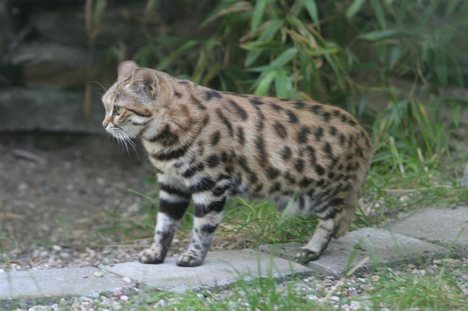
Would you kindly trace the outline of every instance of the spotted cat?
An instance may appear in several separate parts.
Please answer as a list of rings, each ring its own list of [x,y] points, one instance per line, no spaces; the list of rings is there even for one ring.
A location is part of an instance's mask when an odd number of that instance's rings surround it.
[[[132,60],[119,64],[117,82],[106,92],[102,99],[106,111],[103,126],[112,135],[122,140],[140,139],[148,153],[151,162],[156,169],[159,186],[159,208],[152,246],[141,253],[139,259],[143,263],[156,264],[163,263],[179,222],[191,200],[194,205],[194,220],[191,243],[186,251],[178,258],[177,265],[190,267],[202,265],[208,251],[215,231],[222,218],[225,202],[230,196],[243,193],[255,197],[271,198],[280,210],[287,208],[287,212],[305,214],[313,213],[319,217],[319,223],[310,241],[300,250],[295,259],[302,264],[320,257],[332,237],[338,237],[345,233],[353,216],[361,188],[366,176],[371,156],[371,145],[368,135],[349,113],[336,107],[312,101],[287,100],[217,91],[186,80],[180,80],[160,71],[139,67]]]

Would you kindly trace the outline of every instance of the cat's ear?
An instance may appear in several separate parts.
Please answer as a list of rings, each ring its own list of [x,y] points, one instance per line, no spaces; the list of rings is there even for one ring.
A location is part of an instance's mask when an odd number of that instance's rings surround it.
[[[118,69],[118,78],[119,80],[130,75],[134,70],[138,68],[138,66],[134,61],[128,60],[127,61],[123,61],[123,62],[119,64]]]
[[[139,68],[134,71],[133,78],[131,84],[132,89],[141,97],[146,100],[154,100],[159,92],[158,78],[152,70],[144,68]]]

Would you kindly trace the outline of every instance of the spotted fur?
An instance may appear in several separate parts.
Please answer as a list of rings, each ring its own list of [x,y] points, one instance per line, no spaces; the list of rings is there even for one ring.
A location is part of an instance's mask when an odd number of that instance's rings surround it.
[[[102,96],[106,112],[103,125],[109,133],[123,140],[141,139],[156,170],[160,187],[159,200],[160,204],[152,247],[141,252],[140,261],[144,263],[163,263],[178,224],[190,202],[194,203],[194,221],[191,243],[176,263],[181,266],[200,266],[208,252],[215,231],[221,220],[225,202],[231,195],[241,194],[272,199],[281,211],[287,207],[287,213],[316,214],[320,221],[311,239],[297,255],[296,260],[303,263],[318,258],[326,247],[332,236],[337,237],[345,233],[354,213],[358,197],[367,172],[371,154],[370,138],[349,113],[338,108],[312,101],[284,100],[216,91],[185,80],[179,80],[165,73],[140,67],[128,60],[119,66],[117,82]]]

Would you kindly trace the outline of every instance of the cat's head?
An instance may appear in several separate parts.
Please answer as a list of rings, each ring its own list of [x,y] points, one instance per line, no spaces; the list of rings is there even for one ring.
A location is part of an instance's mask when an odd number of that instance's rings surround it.
[[[105,109],[105,116],[102,124],[106,131],[118,139],[123,140],[139,137],[155,118],[157,111],[162,109],[169,104],[172,95],[171,80],[160,72],[146,68],[140,68],[134,61],[123,61],[118,68],[118,79],[107,91],[102,98]]]

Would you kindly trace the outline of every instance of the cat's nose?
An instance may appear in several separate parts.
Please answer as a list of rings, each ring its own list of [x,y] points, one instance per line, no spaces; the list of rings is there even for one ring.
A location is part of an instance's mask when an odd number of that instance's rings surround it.
[[[111,118],[107,117],[103,120],[102,125],[105,129],[106,128],[110,122],[111,120]]]

